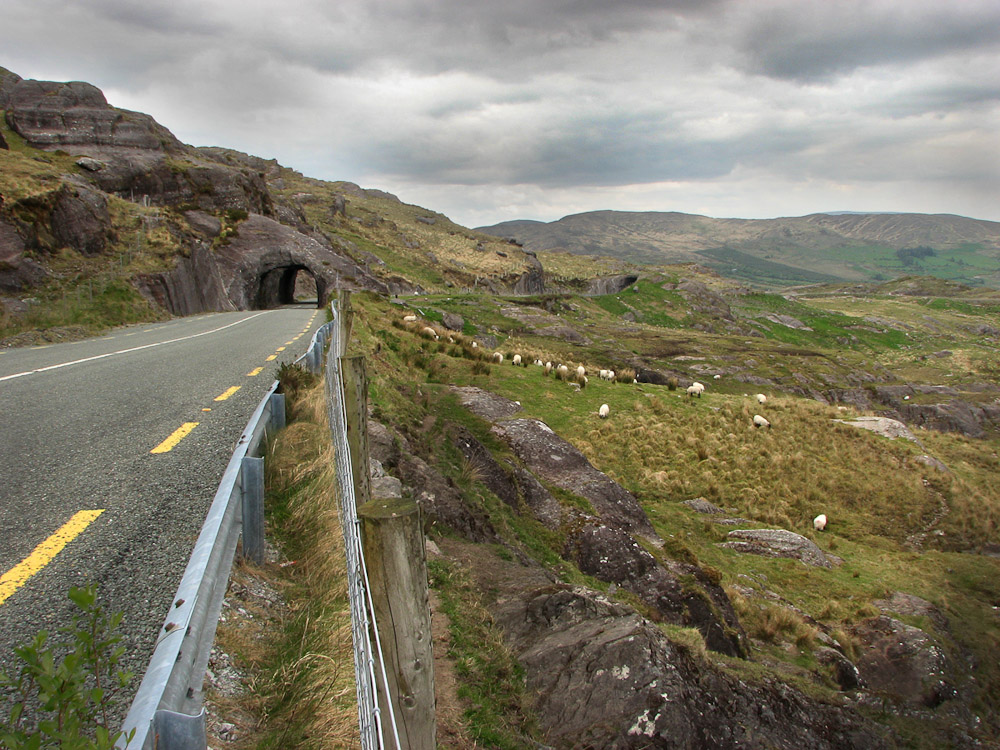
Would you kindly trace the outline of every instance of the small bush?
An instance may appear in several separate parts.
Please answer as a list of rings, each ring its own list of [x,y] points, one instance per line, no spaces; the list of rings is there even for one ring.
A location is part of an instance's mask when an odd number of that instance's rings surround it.
[[[471,370],[474,375],[490,375],[490,365],[480,359],[476,361],[472,364]]]

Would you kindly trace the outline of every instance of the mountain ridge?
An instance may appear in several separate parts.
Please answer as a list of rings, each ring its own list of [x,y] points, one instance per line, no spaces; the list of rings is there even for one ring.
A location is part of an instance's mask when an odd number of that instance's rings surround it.
[[[972,285],[1000,286],[1000,222],[948,214],[890,213],[816,213],[803,216],[768,219],[717,218],[678,212],[600,210],[569,215],[553,222],[514,220],[477,228],[481,232],[515,240],[531,251],[562,249],[581,255],[604,255],[638,263],[700,262],[724,273],[736,266],[738,278],[768,286],[787,286],[789,281],[802,281],[803,272],[824,276],[827,280],[878,281],[919,272]],[[754,267],[764,264],[778,264],[773,268]],[[924,253],[910,252],[923,247]]]

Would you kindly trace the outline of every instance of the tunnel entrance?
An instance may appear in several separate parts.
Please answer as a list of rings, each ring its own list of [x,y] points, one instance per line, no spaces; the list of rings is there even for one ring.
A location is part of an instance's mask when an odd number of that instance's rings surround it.
[[[255,309],[267,309],[290,304],[310,304],[322,306],[325,295],[325,284],[308,267],[301,265],[291,265],[271,269],[261,276],[255,300]]]

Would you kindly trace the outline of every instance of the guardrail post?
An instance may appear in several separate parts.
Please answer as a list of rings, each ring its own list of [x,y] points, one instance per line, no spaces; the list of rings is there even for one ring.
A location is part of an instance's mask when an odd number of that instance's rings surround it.
[[[264,458],[243,457],[241,465],[242,524],[243,556],[258,565],[264,563],[264,481],[263,470]]]
[[[273,393],[270,397],[270,416],[269,426],[272,431],[282,430],[286,424],[286,410],[285,395],[280,393]]]
[[[375,499],[358,508],[358,515],[362,522],[363,548],[376,621],[379,629],[387,684],[384,693],[380,690],[380,701],[391,700],[399,732],[400,747],[409,750],[434,750],[436,743],[434,675],[424,536],[420,508],[413,500],[396,499],[383,500]],[[383,706],[383,716],[389,715]]]

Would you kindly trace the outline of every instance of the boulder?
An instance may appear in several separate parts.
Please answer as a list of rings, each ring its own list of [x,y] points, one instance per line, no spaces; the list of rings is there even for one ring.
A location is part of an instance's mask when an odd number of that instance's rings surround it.
[[[721,508],[708,501],[703,497],[699,497],[683,501],[683,505],[699,513],[706,514],[721,514],[726,512]]]
[[[66,183],[57,193],[49,219],[52,234],[58,247],[70,247],[85,255],[92,256],[101,253],[106,247],[112,234],[111,221],[107,206],[107,198],[103,193],[86,186]]]
[[[450,330],[458,332],[462,331],[465,323],[464,318],[457,314],[449,312],[442,312],[442,322],[444,326]]]
[[[945,677],[949,670],[949,663],[945,653],[924,631],[884,615],[866,621],[852,628],[852,634],[862,645],[857,663],[861,675],[872,690],[883,693],[900,702],[933,708],[955,697],[958,693]]]
[[[524,258],[525,263],[529,266],[529,270],[525,271],[515,282],[512,287],[513,293],[522,295],[543,294],[545,290],[544,271],[543,266],[534,255],[525,253]]]
[[[558,585],[532,589],[497,603],[495,616],[523,669],[546,742],[556,747],[659,748],[770,747],[840,749],[887,748],[882,729],[849,709],[812,700],[794,689],[765,677],[757,683],[738,678],[690,655],[632,609],[585,588]]]
[[[833,567],[831,561],[815,543],[805,537],[785,529],[738,529],[728,533],[728,538],[732,540],[718,545],[743,553],[755,554],[770,557],[780,557],[797,559],[805,564],[827,568]]]
[[[35,261],[25,257],[26,243],[15,227],[0,218],[0,292],[16,293],[40,283],[47,275],[45,269]]]
[[[820,646],[813,652],[819,663],[832,669],[834,678],[841,690],[846,691],[858,689],[863,683],[860,672],[856,665],[852,662],[841,652],[828,646]]]
[[[658,539],[646,515],[633,495],[593,466],[580,451],[557,435],[546,424],[534,419],[513,419],[494,424],[493,432],[506,442],[527,468],[543,481],[548,482],[584,498],[590,502],[596,514],[609,525],[653,539]]]
[[[708,648],[730,656],[746,656],[745,636],[727,595],[696,566],[673,562],[664,565],[638,544],[628,533],[592,519],[568,534],[563,556],[573,561],[582,572],[631,591],[670,623],[697,628],[702,634]]]
[[[499,539],[489,520],[483,512],[469,507],[465,502],[461,492],[450,478],[445,477],[420,458],[408,453],[400,455],[397,472],[404,479],[410,493],[420,506],[430,524],[440,524],[475,542],[497,543]]]

